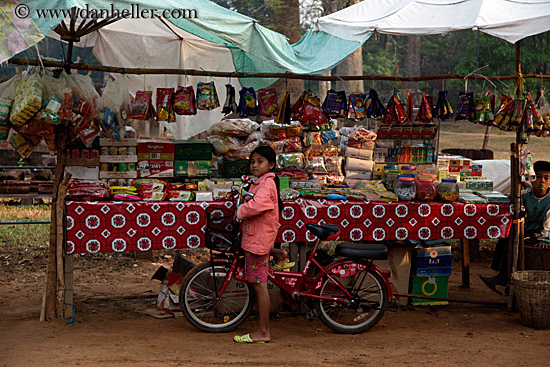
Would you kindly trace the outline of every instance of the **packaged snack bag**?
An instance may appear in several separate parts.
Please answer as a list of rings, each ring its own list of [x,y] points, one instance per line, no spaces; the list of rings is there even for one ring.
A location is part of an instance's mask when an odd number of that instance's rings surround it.
[[[447,119],[451,117],[453,113],[453,109],[448,101],[447,96],[448,92],[446,91],[439,91],[438,96],[438,98],[436,106],[436,115],[439,119],[443,120]]]
[[[258,89],[258,114],[262,116],[268,117],[272,117],[277,115],[278,109],[278,102],[276,90],[275,88],[269,88],[265,89]]]
[[[155,113],[152,104],[152,91],[137,91],[133,104],[131,109],[130,118],[141,120],[147,120],[151,117],[155,115]]]
[[[365,94],[359,93],[353,93],[349,95],[348,115],[347,115],[348,119],[361,120],[366,118],[365,98]]]
[[[347,103],[345,91],[339,91],[337,92],[331,89],[327,93],[327,95],[322,106],[323,110],[328,117],[333,118],[346,117],[347,113]]]
[[[406,119],[404,106],[402,104],[396,89],[394,89],[394,93],[388,102],[387,107],[387,113],[384,117],[383,121],[385,124],[398,123],[400,124],[405,122]]]
[[[365,102],[366,116],[370,118],[375,118],[385,116],[388,112],[379,98],[378,94],[375,90],[371,88],[369,92],[369,96],[366,98]]]
[[[206,83],[198,82],[197,86],[196,99],[196,108],[200,110],[211,110],[220,107],[218,96],[216,90],[214,81]]]
[[[469,120],[473,113],[473,104],[474,106],[473,97],[473,93],[459,92],[455,120]]]
[[[42,105],[43,85],[39,74],[34,74],[21,82],[16,88],[13,104],[11,108],[9,120],[14,125],[22,125],[38,112]]]
[[[226,115],[237,112],[238,107],[236,103],[236,92],[234,87],[230,84],[226,84],[226,100],[223,107],[222,112],[225,116]]]
[[[291,121],[292,109],[290,105],[290,93],[287,89],[282,92],[281,101],[279,107],[278,112],[274,121],[280,124],[289,124]]]
[[[243,117],[252,116],[257,114],[256,98],[256,94],[253,88],[249,88],[243,87],[239,92],[240,97],[238,111],[240,112],[240,116]]]
[[[179,115],[196,115],[195,102],[195,94],[192,86],[185,87],[179,86],[178,87],[174,95],[174,99],[173,108],[175,113]]]
[[[432,122],[433,120],[433,97],[426,94],[423,94],[421,105],[419,109],[418,110],[417,115],[415,119],[415,121],[420,121],[426,123]]]
[[[156,94],[157,96],[157,120],[160,121],[175,122],[175,115],[173,109],[173,100],[174,88],[157,88]]]

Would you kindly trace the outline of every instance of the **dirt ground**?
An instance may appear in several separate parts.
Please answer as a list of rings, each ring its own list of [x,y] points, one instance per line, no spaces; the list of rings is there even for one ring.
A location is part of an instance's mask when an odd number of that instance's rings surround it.
[[[154,262],[113,255],[80,256],[75,259],[75,298],[77,323],[67,324],[62,320],[38,322],[45,276],[44,269],[33,273],[14,263],[0,268],[0,366],[12,367],[21,366],[220,366],[350,366],[354,365],[405,366],[435,365],[440,366],[471,365],[496,366],[547,366],[550,359],[550,330],[537,330],[521,325],[519,313],[509,312],[503,307],[456,303],[445,306],[420,307],[386,313],[381,321],[366,333],[358,335],[338,335],[317,320],[310,322],[302,315],[283,313],[273,316],[271,322],[272,342],[264,345],[238,345],[232,341],[232,335],[245,333],[255,326],[257,319],[253,316],[233,333],[213,334],[199,332],[184,319],[156,319],[137,311],[151,307],[154,299],[113,300],[107,301],[88,300],[89,297],[140,293],[150,290],[157,295],[161,282],[149,279],[161,264],[171,266],[173,260],[169,254],[156,255]],[[506,302],[506,297],[496,295],[484,287],[477,275],[491,273],[486,260],[472,264],[472,287],[466,290],[458,287],[461,278],[459,262],[453,263],[453,274],[450,279],[450,297],[456,298]]]

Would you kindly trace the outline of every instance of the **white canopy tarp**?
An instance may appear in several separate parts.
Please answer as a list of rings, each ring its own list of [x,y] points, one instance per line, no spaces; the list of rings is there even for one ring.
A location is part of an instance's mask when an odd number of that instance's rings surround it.
[[[360,42],[375,32],[396,35],[421,35],[438,34],[462,30],[478,30],[513,43],[523,38],[550,30],[550,0],[365,0],[359,3],[329,15],[319,18],[316,29],[343,39]]]

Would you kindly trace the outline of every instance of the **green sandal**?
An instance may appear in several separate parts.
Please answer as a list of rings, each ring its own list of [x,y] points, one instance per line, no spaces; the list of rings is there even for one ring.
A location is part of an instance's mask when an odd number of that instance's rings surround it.
[[[234,336],[233,340],[238,343],[265,343],[265,341],[254,341],[250,338],[250,334],[246,334],[241,336],[238,335]]]
[[[282,271],[288,269],[289,269],[295,266],[295,262],[287,262],[282,266],[281,266],[277,264],[273,264],[271,267],[273,270],[278,271]]]

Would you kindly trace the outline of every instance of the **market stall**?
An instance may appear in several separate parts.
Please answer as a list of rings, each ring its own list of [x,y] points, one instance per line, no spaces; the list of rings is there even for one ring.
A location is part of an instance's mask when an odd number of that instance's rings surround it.
[[[66,141],[52,141],[52,133],[45,137],[58,151],[57,188],[61,183],[65,163],[96,167],[89,179],[94,184],[75,182],[69,186],[67,208],[67,247],[57,246],[68,254],[79,253],[141,251],[202,246],[204,239],[205,211],[208,206],[226,210],[232,203],[224,200],[228,190],[246,170],[248,153],[260,143],[271,145],[279,156],[280,175],[287,178],[288,200],[282,216],[280,242],[306,242],[312,240],[303,226],[308,221],[340,224],[343,229],[341,240],[368,241],[454,238],[469,239],[507,237],[514,214],[506,198],[493,192],[490,180],[483,180],[481,167],[474,167],[470,161],[438,162],[435,118],[449,118],[452,114],[443,93],[436,102],[424,95],[417,114],[413,114],[412,97],[409,92],[404,97],[395,93],[387,103],[381,101],[373,89],[367,95],[331,90],[322,103],[319,97],[306,92],[291,109],[287,92],[279,96],[268,88],[242,88],[238,98],[231,99],[231,91],[225,98],[224,113],[239,113],[240,119],[219,121],[210,127],[208,141],[193,142],[212,146],[208,156],[176,156],[176,149],[155,151],[155,147],[182,144],[168,141],[139,141],[124,125],[127,117],[145,120],[153,117],[169,123],[174,114],[192,115],[194,110],[213,111],[222,104],[215,92],[215,82],[207,89],[197,83],[197,94],[186,86],[155,86],[156,99],[151,90],[138,91],[132,104],[124,97],[129,95],[121,77],[109,84],[101,97],[88,92],[89,83],[71,75],[64,77],[75,98],[68,98],[63,89],[51,88],[39,102],[25,96],[26,91],[39,89],[41,78],[33,75],[25,79],[28,88],[20,88],[13,93],[26,103],[14,113],[7,108],[20,137],[12,139],[13,145],[24,155],[34,144],[24,139],[28,131],[20,131],[28,120],[22,121],[28,114],[42,113],[43,123],[56,125],[56,117],[73,130],[66,140],[82,140],[87,146],[65,148]],[[368,126],[352,129],[338,129],[335,121],[339,118],[366,121]],[[262,123],[262,129],[248,117],[259,114],[271,121]],[[63,273],[63,257],[60,253],[57,266],[59,278]],[[434,181],[443,181],[445,189],[437,192]],[[53,241],[63,244],[63,236],[54,232]],[[124,74],[129,70],[111,66],[113,72]],[[68,63],[65,67],[86,69],[90,67]],[[53,219],[60,224],[62,208],[58,212]],[[90,199],[84,199],[82,193],[94,192]],[[85,107],[97,106],[96,115]],[[463,186],[459,197],[458,182],[461,178]],[[176,95],[180,104],[180,114],[176,109]],[[101,129],[103,137],[93,144]],[[216,179],[210,187],[207,178]],[[166,197],[179,202],[165,202]],[[440,202],[433,201],[438,193]]]

